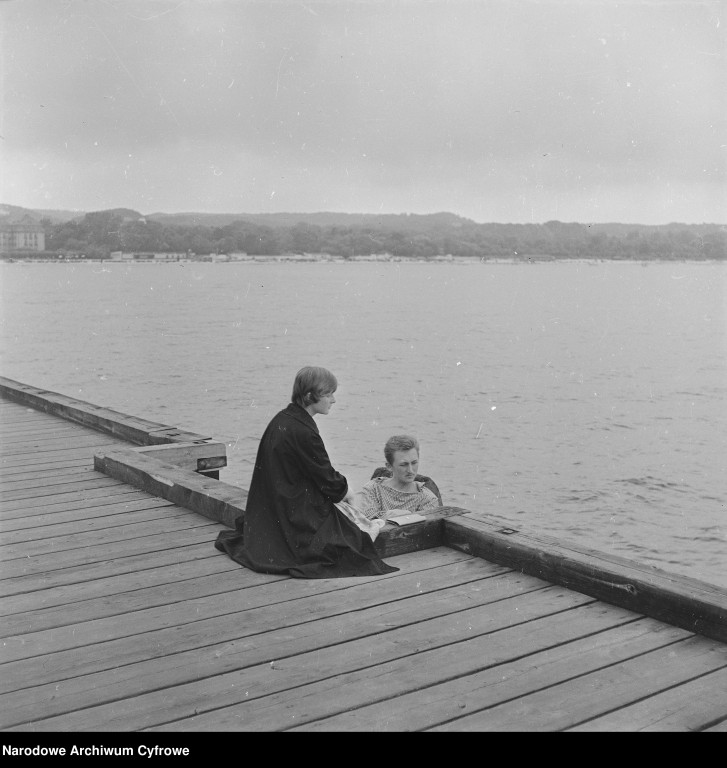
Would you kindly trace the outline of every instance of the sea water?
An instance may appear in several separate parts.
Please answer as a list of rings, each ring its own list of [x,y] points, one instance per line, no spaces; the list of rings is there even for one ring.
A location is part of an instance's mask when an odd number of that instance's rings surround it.
[[[595,261],[511,264],[374,262],[368,263],[17,263],[0,265],[0,374],[9,378],[227,441],[229,466],[220,475],[227,482],[248,486],[259,438],[269,419],[289,402],[295,372],[304,365],[323,365],[334,372],[340,382],[333,409],[316,419],[334,465],[357,490],[384,461],[383,446],[390,434],[411,433],[421,441],[420,471],[436,480],[446,504],[468,508],[534,530],[727,587],[727,535],[727,264],[687,262],[615,262]]]

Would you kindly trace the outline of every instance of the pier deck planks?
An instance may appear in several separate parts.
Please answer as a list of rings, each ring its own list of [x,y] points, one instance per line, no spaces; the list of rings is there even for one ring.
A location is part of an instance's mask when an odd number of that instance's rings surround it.
[[[727,722],[727,645],[447,547],[439,547],[389,558],[401,571],[381,577],[306,581],[249,572],[211,546],[221,525],[92,470],[94,452],[125,442],[7,400],[0,400],[0,611],[3,642],[0,660],[0,730],[38,731],[378,730],[724,730]]]

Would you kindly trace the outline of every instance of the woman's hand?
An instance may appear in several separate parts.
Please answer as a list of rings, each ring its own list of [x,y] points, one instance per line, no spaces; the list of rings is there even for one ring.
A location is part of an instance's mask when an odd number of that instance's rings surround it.
[[[346,495],[343,499],[343,501],[349,504],[354,505],[355,495],[351,490],[348,490]]]

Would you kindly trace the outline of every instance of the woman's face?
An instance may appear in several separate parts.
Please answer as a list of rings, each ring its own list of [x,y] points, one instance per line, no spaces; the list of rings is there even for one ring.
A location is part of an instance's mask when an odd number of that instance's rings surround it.
[[[331,407],[336,401],[333,391],[320,396],[318,402],[311,404],[311,415],[321,414],[325,415],[329,413]]]

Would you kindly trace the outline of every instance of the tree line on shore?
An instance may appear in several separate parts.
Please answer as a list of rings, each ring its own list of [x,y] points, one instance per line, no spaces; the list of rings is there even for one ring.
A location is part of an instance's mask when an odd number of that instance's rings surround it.
[[[108,258],[113,251],[210,254],[239,253],[274,256],[290,253],[327,253],[345,258],[378,254],[423,259],[449,255],[457,257],[518,259],[533,256],[544,258],[650,259],[727,259],[727,227],[711,224],[671,224],[665,225],[587,224],[552,221],[542,224],[482,224],[450,214],[369,216],[343,217],[339,223],[317,224],[313,215],[301,215],[299,221],[261,221],[263,216],[235,219],[227,223],[209,224],[170,217],[158,220],[124,209],[88,213],[79,219],[56,223],[48,219],[42,219],[46,234],[46,251],[61,253],[82,253],[88,258]]]

